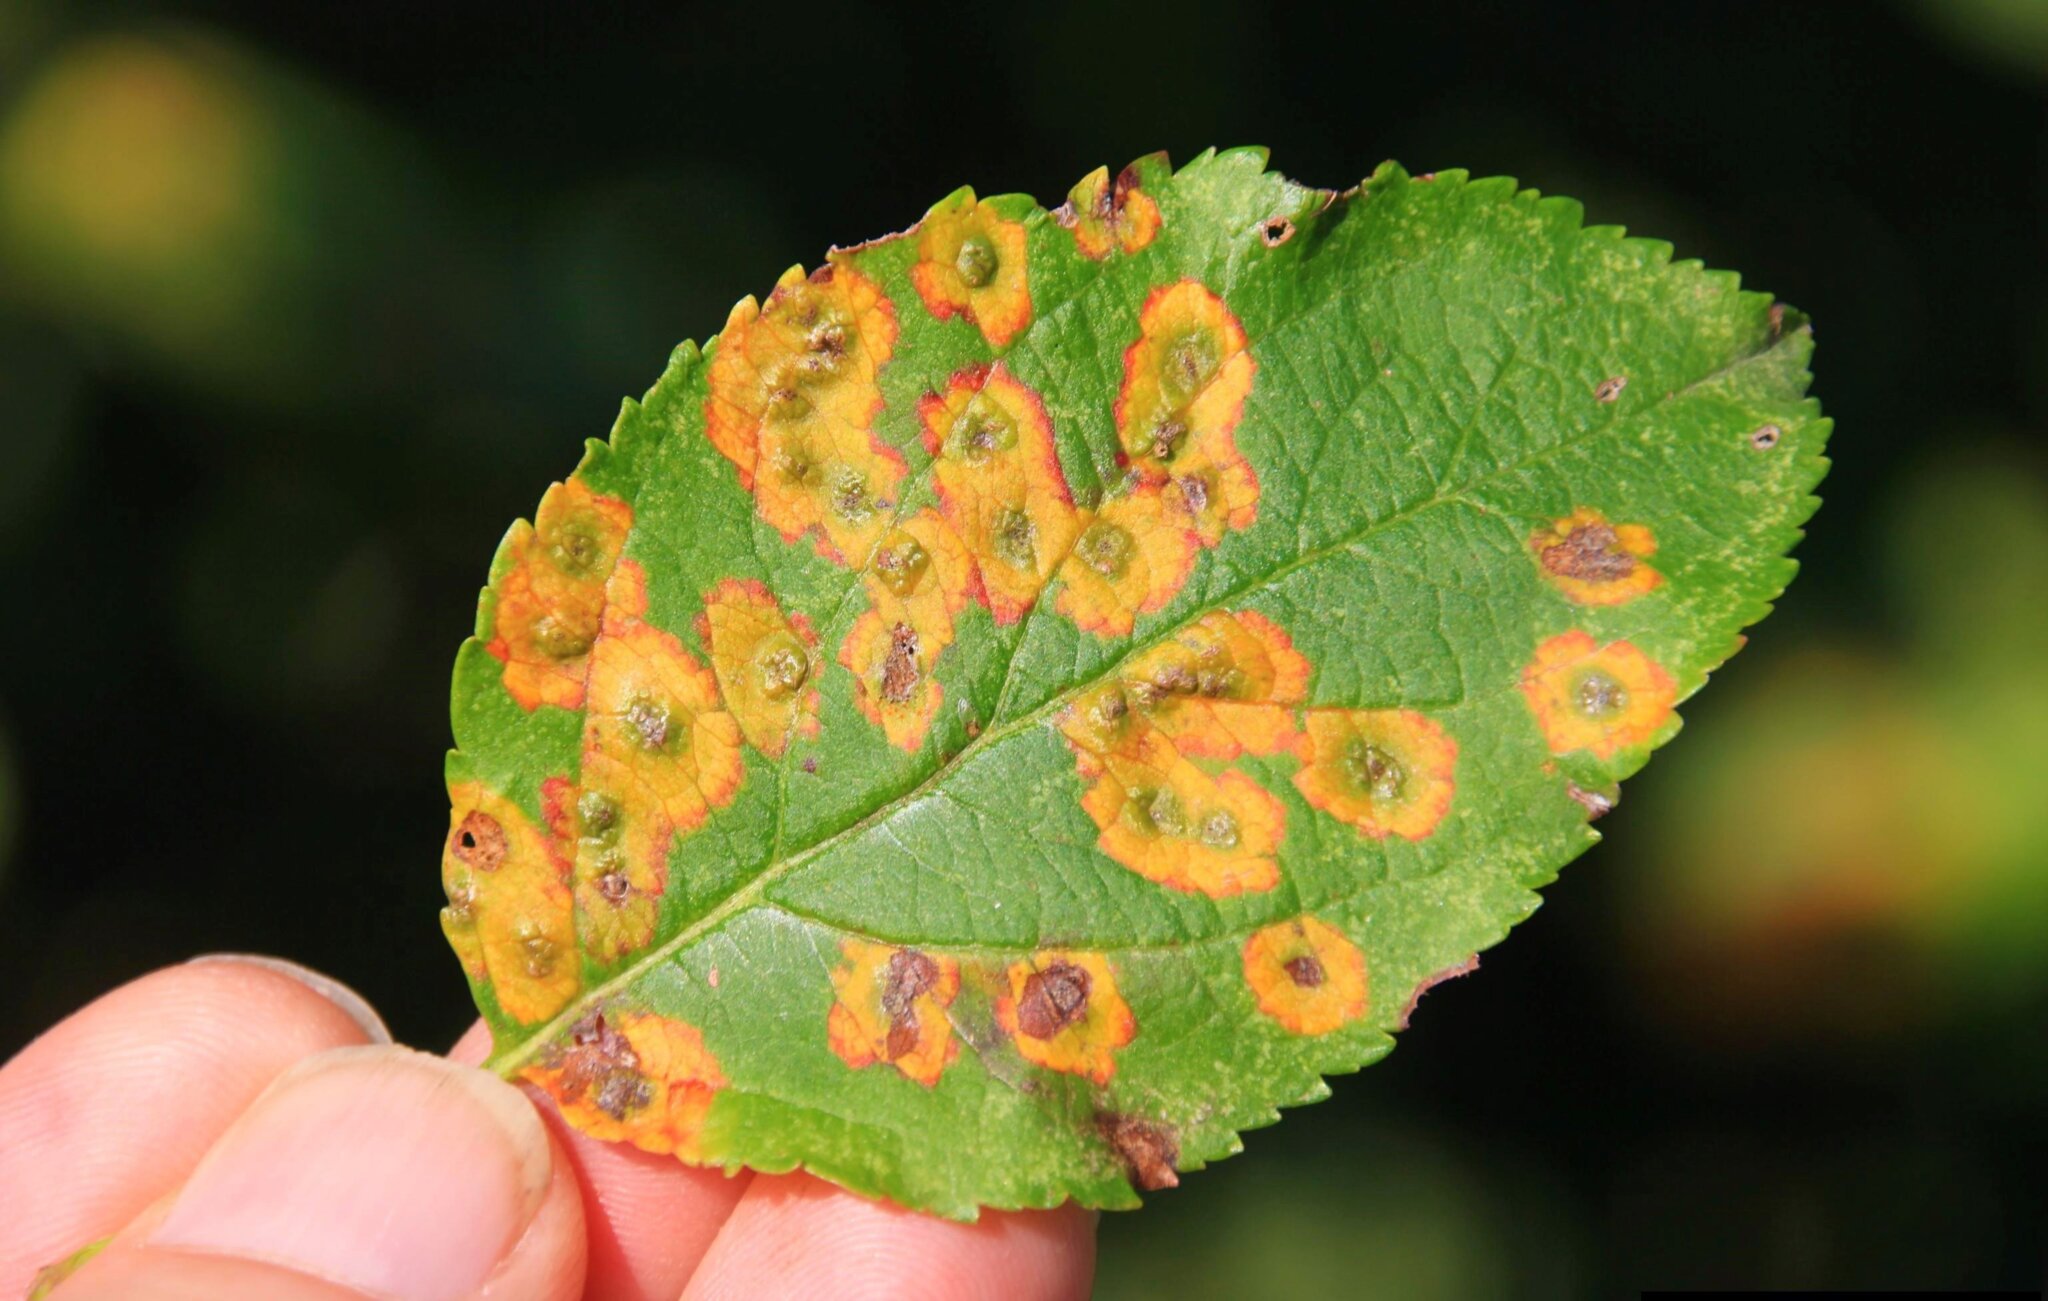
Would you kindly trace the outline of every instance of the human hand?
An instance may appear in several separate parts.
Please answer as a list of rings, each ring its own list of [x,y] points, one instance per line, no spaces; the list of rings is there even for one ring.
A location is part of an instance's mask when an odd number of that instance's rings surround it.
[[[51,1301],[317,1301],[493,1299],[631,1301],[752,1297],[1016,1298],[1027,1301],[1085,1297],[1094,1265],[1094,1216],[1071,1206],[1049,1212],[985,1213],[976,1225],[955,1224],[853,1196],[806,1174],[728,1176],[572,1132],[546,1101],[472,1068],[489,1046],[480,1024],[444,1059],[392,1046],[378,1017],[355,993],[305,970],[266,959],[218,957],[159,971],[112,992],[55,1026],[0,1070],[0,1180],[9,1213],[0,1219],[0,1299],[23,1296],[40,1267],[111,1235],[107,1248],[51,1294]]]

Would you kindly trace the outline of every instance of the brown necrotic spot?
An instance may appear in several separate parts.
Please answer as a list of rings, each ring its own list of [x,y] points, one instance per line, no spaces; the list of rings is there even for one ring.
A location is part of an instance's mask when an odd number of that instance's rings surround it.
[[[915,1002],[939,983],[940,975],[938,964],[926,954],[913,949],[903,949],[891,955],[884,974],[880,997],[881,1004],[890,1021],[886,1042],[888,1057],[893,1060],[914,1051],[917,1046],[919,1025]]]
[[[1594,398],[1601,403],[1613,403],[1627,387],[1629,380],[1624,376],[1614,376],[1601,381],[1594,390]]]
[[[1199,515],[1205,511],[1209,500],[1210,490],[1207,480],[1198,475],[1187,475],[1175,480],[1190,514]]]
[[[1768,450],[1776,446],[1782,436],[1782,430],[1776,424],[1765,424],[1750,434],[1749,443],[1756,450]]]
[[[1543,548],[1540,561],[1547,570],[1564,577],[1591,582],[1612,582],[1626,578],[1635,571],[1636,558],[1620,546],[1616,529],[1605,523],[1578,524],[1562,541]]]
[[[1284,216],[1273,216],[1260,225],[1260,237],[1265,246],[1269,248],[1278,247],[1292,238],[1295,232],[1295,226],[1291,219]]]
[[[917,632],[907,624],[898,622],[890,631],[890,644],[883,661],[880,693],[883,699],[893,704],[905,704],[912,698],[921,676],[917,660],[919,641]]]
[[[1163,462],[1172,460],[1184,445],[1189,431],[1185,422],[1177,419],[1164,419],[1154,428],[1149,450],[1152,457]]]
[[[451,849],[457,860],[476,871],[494,871],[501,864],[508,850],[507,835],[498,821],[480,810],[471,810],[451,835]]]
[[[614,1120],[624,1120],[629,1113],[646,1106],[653,1099],[653,1084],[640,1072],[638,1056],[625,1036],[607,1023],[602,1012],[595,1012],[578,1021],[571,1029],[567,1047],[561,1051],[561,1099],[568,1104],[585,1099]]]
[[[1160,1124],[1132,1116],[1100,1112],[1096,1118],[1097,1129],[1117,1154],[1135,1186],[1145,1192],[1177,1186],[1178,1143],[1171,1130]]]
[[[1300,988],[1309,989],[1320,987],[1326,980],[1327,974],[1321,962],[1312,954],[1303,954],[1285,961],[1283,969],[1291,981]]]
[[[1085,968],[1063,961],[1055,961],[1028,978],[1017,1006],[1017,1025],[1021,1032],[1035,1039],[1050,1039],[1085,1016],[1093,980]]]
[[[1221,362],[1218,340],[1209,329],[1194,329],[1183,334],[1169,345],[1161,361],[1159,381],[1162,392],[1173,402],[1184,403],[1195,397],[1214,376]]]

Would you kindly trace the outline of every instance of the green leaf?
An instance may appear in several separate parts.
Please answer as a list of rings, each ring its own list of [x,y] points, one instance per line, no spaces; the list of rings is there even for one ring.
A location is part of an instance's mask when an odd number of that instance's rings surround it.
[[[587,1131],[702,1163],[793,1169],[958,1218],[987,1207],[1122,1206],[1239,1147],[1238,1135],[1386,1052],[1423,989],[1462,970],[1538,904],[1534,890],[1597,838],[1589,826],[1787,582],[1829,425],[1804,394],[1811,337],[1800,317],[1655,243],[1581,225],[1578,204],[1453,172],[1413,178],[1391,163],[1347,193],[1307,189],[1266,171],[1263,151],[1233,150],[1172,171],[1161,156],[1083,179],[1060,210],[960,190],[908,232],[843,251],[736,309],[714,345],[679,347],[662,379],[504,541],[455,674],[444,924],[495,1034],[495,1069],[538,1083]]]

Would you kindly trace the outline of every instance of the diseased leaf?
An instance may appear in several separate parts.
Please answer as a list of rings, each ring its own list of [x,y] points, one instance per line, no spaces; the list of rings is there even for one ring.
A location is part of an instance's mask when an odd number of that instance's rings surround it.
[[[982,1207],[1119,1206],[1239,1147],[1238,1135],[1386,1052],[1420,996],[1535,909],[1535,889],[1597,838],[1589,827],[1788,580],[1829,425],[1803,396],[1811,335],[1798,316],[1655,243],[1581,225],[1578,204],[1451,172],[1413,178],[1391,163],[1345,194],[1296,186],[1241,149],[1172,170],[1161,156],[1083,179],[1060,210],[960,190],[907,233],[841,251],[737,306],[713,345],[679,347],[661,380],[503,542],[455,676],[444,924],[496,1036],[495,1068],[539,1084],[587,1131],[697,1162],[812,1171],[859,1191],[962,1218]]]

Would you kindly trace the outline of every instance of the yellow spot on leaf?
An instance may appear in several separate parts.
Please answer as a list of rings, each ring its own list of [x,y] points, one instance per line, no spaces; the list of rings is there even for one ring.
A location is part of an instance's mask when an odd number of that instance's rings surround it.
[[[1169,516],[1157,485],[1140,484],[1105,502],[1099,511],[1082,518],[1080,534],[1060,571],[1062,587],[1056,598],[1056,609],[1086,631],[1106,636],[1128,636],[1138,615],[1160,611],[1177,595],[1192,571],[1198,540],[1184,522]]]
[[[933,477],[946,522],[977,564],[983,598],[999,624],[1013,623],[1029,610],[1076,538],[1080,523],[1056,450],[1051,422],[1038,395],[1000,365],[969,367],[952,376],[944,394],[928,394],[918,404],[925,445],[934,458]]]
[[[1148,246],[1158,234],[1162,218],[1156,202],[1139,188],[1139,177],[1135,167],[1127,167],[1112,181],[1106,167],[1100,167],[1083,178],[1069,192],[1067,205],[1054,215],[1073,231],[1078,250],[1089,259],[1101,261],[1114,249],[1130,255]]]
[[[1339,930],[1310,915],[1265,927],[1249,937],[1241,950],[1245,976],[1260,1011],[1297,1035],[1325,1034],[1363,1016],[1368,1006],[1368,982],[1364,954]]]
[[[1115,408],[1115,423],[1124,457],[1147,483],[1173,484],[1173,503],[1207,545],[1215,545],[1227,530],[1247,529],[1256,518],[1257,477],[1237,448],[1234,435],[1257,370],[1243,325],[1215,293],[1197,281],[1186,279],[1152,290],[1140,312],[1140,335],[1124,353],[1124,376]]]
[[[977,202],[971,190],[964,190],[934,206],[917,229],[917,260],[909,273],[927,309],[941,321],[958,314],[977,325],[989,345],[1003,348],[1032,321],[1033,310],[1028,281],[1026,229],[1022,222],[1001,218],[987,202]]]
[[[1136,706],[1187,755],[1231,760],[1242,753],[1273,754],[1288,748],[1294,736],[1293,710],[1306,700],[1309,666],[1283,629],[1255,611],[1214,611],[1139,657],[1123,674]]]
[[[1047,950],[1009,966],[1003,976],[1003,987],[995,1002],[998,1022],[1028,1061],[1055,1071],[1085,1076],[1098,1085],[1107,1085],[1116,1073],[1115,1052],[1135,1039],[1137,1022],[1118,991],[1112,966],[1099,954]]]
[[[1165,735],[1151,729],[1138,734],[1130,753],[1112,751],[1093,757],[1098,774],[1081,803],[1100,831],[1096,845],[1109,857],[1146,878],[1174,889],[1218,897],[1269,890],[1281,880],[1276,854],[1284,834],[1284,806],[1246,774],[1233,769],[1212,776],[1183,756]]]
[[[748,743],[769,757],[780,758],[794,733],[812,737],[818,733],[817,636],[804,615],[786,616],[772,594],[757,580],[725,579],[707,595],[697,631],[709,650],[720,689]]]
[[[1436,722],[1412,710],[1308,709],[1296,749],[1302,765],[1293,781],[1311,806],[1353,826],[1373,840],[1393,835],[1416,842],[1433,834],[1448,810],[1454,794],[1457,744]]]
[[[838,563],[861,563],[888,527],[906,467],[901,456],[871,432],[883,403],[876,376],[893,351],[898,330],[893,307],[876,285],[846,264],[834,264],[805,277],[797,267],[784,274],[764,306],[745,299],[734,308],[710,361],[706,436],[737,468],[742,485],[754,493],[760,515],[790,541],[813,532],[818,552]]]
[[[544,1021],[562,1009],[582,988],[567,857],[547,833],[532,822],[516,803],[474,781],[450,784],[451,825],[443,856],[443,883],[450,903],[441,913],[443,929],[472,977],[488,982],[506,1016],[525,1025]]]
[[[698,1140],[716,1093],[728,1083],[697,1027],[645,1011],[615,1011],[590,1015],[571,1028],[567,1042],[552,1048],[542,1062],[523,1071],[520,1077],[548,1093],[574,1128],[602,1141],[626,1141],[641,1149],[694,1162],[702,1158]]]
[[[1585,631],[1575,630],[1546,639],[1521,675],[1520,688],[1535,715],[1551,751],[1559,755],[1584,749],[1603,759],[1648,743],[1670,720],[1677,695],[1676,684],[1665,669],[1628,641],[1620,640],[1601,646]]]
[[[1662,575],[1643,561],[1658,549],[1650,528],[1639,524],[1611,525],[1599,511],[1582,507],[1531,535],[1529,546],[1545,579],[1577,604],[1600,606],[1621,604],[1651,591],[1663,582]]]
[[[544,704],[575,710],[583,704],[589,652],[599,632],[606,584],[632,526],[632,511],[625,503],[596,493],[574,478],[551,488],[543,497],[533,525],[516,524],[507,543],[513,562],[496,586],[489,653],[503,664],[502,679],[509,694],[528,712]]]
[[[923,1086],[932,1087],[959,1052],[947,1011],[959,991],[960,975],[957,961],[915,950],[849,939],[842,943],[843,963],[831,974],[835,1000],[828,1016],[828,1041],[834,1053],[855,1070],[884,1062]]]

